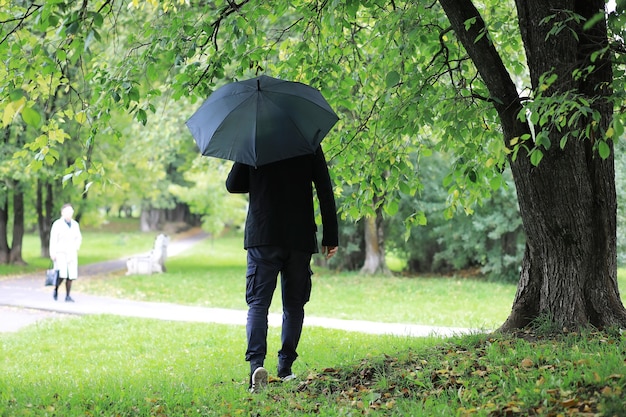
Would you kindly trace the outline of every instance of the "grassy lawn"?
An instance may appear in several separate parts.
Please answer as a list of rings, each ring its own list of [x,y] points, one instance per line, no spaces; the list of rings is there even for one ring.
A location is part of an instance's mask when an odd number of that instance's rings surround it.
[[[314,316],[389,322],[395,322],[458,327],[493,328],[505,320],[510,309],[516,288],[513,284],[492,283],[482,280],[450,277],[438,278],[371,277],[351,273],[336,274],[322,268],[313,267],[314,273],[311,300],[307,306],[307,314]],[[245,252],[242,248],[242,237],[227,237],[198,243],[189,252],[167,259],[167,274],[144,276],[127,276],[120,274],[93,279],[86,279],[76,283],[75,291],[148,301],[174,302],[198,306],[246,309],[244,297],[245,281]],[[272,308],[273,312],[279,312],[281,308],[279,289],[277,289]]]
[[[254,395],[247,393],[248,364],[244,361],[245,329],[241,326],[174,322],[100,315],[42,321],[15,333],[0,333],[0,417],[27,416],[343,416],[367,415],[386,416],[626,416],[626,340],[618,329],[549,337],[536,330],[509,336],[481,333],[448,339],[381,336],[312,327],[305,328],[294,368],[298,380],[282,384],[272,377],[267,391]],[[337,274],[314,266],[314,288],[306,313],[311,316],[493,329],[508,316],[516,285],[491,283],[479,279],[447,277],[438,278],[366,277],[355,274]],[[240,236],[203,241],[188,252],[167,260],[168,273],[148,276],[126,276],[122,273],[76,281],[75,298],[82,292],[143,300],[177,302],[192,305],[244,309],[245,256]],[[155,235],[143,235],[126,226],[115,233],[106,230],[86,231],[80,262],[117,258],[149,250]],[[266,366],[274,376],[281,331],[271,327],[268,335],[269,351]],[[620,288],[626,288],[626,272],[619,270]],[[280,311],[280,297],[275,298],[274,312]],[[16,272],[0,270],[5,276]]]
[[[247,364],[243,360],[246,333],[241,326],[172,322],[108,316],[87,316],[39,323],[16,333],[0,335],[0,416],[311,416],[529,416],[624,416],[626,376],[624,357],[626,344],[619,332],[570,334],[557,338],[544,338],[528,333],[525,338],[491,335],[473,335],[450,339],[410,338],[368,335],[316,328],[306,328],[301,341],[300,358],[293,366],[299,378],[285,384],[271,377],[269,387],[261,394],[248,394],[247,389]],[[272,352],[278,348],[280,333],[271,327],[268,340]],[[271,374],[275,375],[276,359],[271,353],[265,363]]]

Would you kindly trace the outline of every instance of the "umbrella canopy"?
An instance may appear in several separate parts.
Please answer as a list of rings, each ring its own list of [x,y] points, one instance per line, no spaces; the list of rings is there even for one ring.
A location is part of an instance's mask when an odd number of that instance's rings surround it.
[[[301,83],[282,80],[262,75],[258,77],[228,84],[216,90],[186,122],[202,154],[235,161],[254,166],[258,166],[297,156],[314,153],[322,140],[338,120],[338,117],[319,91],[312,87]]]

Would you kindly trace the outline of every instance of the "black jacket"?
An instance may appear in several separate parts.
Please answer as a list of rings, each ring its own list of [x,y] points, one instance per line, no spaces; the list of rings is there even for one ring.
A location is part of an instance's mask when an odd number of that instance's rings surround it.
[[[235,163],[226,181],[227,190],[232,193],[249,193],[249,206],[245,229],[244,248],[271,245],[286,247],[312,253],[318,252],[313,200],[313,184],[315,184],[323,225],[323,233],[322,246],[338,246],[338,227],[335,202],[330,178],[324,155],[320,147],[314,155],[305,155],[284,160],[261,166],[257,168],[239,163]]]

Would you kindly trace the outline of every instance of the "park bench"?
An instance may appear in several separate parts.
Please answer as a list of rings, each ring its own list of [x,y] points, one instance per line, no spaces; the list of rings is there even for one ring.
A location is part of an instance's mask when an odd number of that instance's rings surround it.
[[[144,274],[161,273],[166,271],[165,265],[165,261],[167,257],[167,248],[169,241],[169,237],[164,234],[159,234],[155,239],[153,249],[147,254],[134,256],[127,259],[127,271],[126,275],[139,274]]]

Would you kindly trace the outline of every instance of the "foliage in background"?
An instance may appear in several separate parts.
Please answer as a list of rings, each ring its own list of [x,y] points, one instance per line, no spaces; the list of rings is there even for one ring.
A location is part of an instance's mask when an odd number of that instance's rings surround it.
[[[88,183],[92,192],[84,203],[87,223],[102,221],[96,210],[109,202],[114,209],[126,204],[171,207],[176,200],[169,192],[188,197],[210,231],[220,229],[219,208],[231,204],[218,201],[219,193],[206,204],[199,203],[206,175],[196,171],[198,154],[183,122],[214,89],[229,81],[262,73],[307,82],[319,88],[341,115],[341,121],[324,142],[346,222],[346,265],[355,265],[361,242],[348,232],[359,229],[355,219],[374,211],[372,200],[381,203],[393,229],[385,236],[404,253],[415,247],[406,257],[424,265],[435,249],[442,264],[450,264],[452,257],[485,266],[490,273],[508,275],[509,251],[505,257],[495,253],[479,259],[471,246],[490,247],[487,243],[474,240],[457,245],[449,230],[470,222],[497,237],[505,219],[495,212],[489,225],[488,216],[461,218],[438,230],[440,241],[414,242],[415,236],[430,236],[429,228],[439,223],[439,211],[425,215],[421,189],[427,187],[421,166],[440,151],[452,155],[441,190],[445,214],[470,213],[488,208],[495,189],[507,182],[502,175],[504,157],[497,120],[489,104],[475,98],[488,96],[462,50],[457,48],[446,30],[449,24],[437,3],[359,1],[314,3],[303,1],[262,3],[213,1],[200,4],[182,1],[60,3],[50,0],[39,2],[1,1],[0,54],[7,65],[2,67],[0,109],[4,128],[22,134],[28,146],[11,142],[0,169],[32,184],[37,166],[43,174],[76,182],[76,189],[59,199],[75,198]],[[481,11],[491,24],[488,32],[502,52],[507,67],[520,87],[529,84],[512,6],[486,2]],[[47,96],[54,96],[54,87],[59,93],[58,110],[46,117]],[[618,33],[625,14],[612,13],[608,18],[612,29]],[[69,154],[74,155],[58,167],[50,164]],[[411,230],[411,240],[404,245],[401,236]],[[29,224],[34,224],[34,210],[28,209]],[[405,230],[399,227],[397,215],[402,215]],[[624,75],[617,66],[616,84]],[[88,149],[94,149],[89,161],[85,160]],[[35,199],[26,186],[29,203]]]
[[[247,211],[247,200],[245,195],[239,194],[229,194],[225,187],[225,182],[232,164],[212,158],[195,158],[191,166],[182,174],[188,185],[184,186],[178,185],[170,186],[169,191],[181,201],[185,202],[194,213],[201,215],[203,229],[217,237],[225,229],[243,229]]]
[[[422,183],[413,197],[403,194],[399,195],[397,213],[393,216],[386,216],[384,224],[386,251],[401,262],[400,272],[411,274],[448,274],[469,269],[495,280],[515,282],[519,277],[519,267],[523,253],[525,241],[518,209],[515,188],[508,170],[503,171],[503,184],[499,184],[490,197],[484,200],[471,213],[461,212],[448,219],[447,212],[449,196],[444,185],[444,180],[449,169],[450,157],[444,154],[435,153],[427,158],[421,158],[421,163],[413,162]],[[340,250],[327,266],[342,270],[357,270],[363,265],[363,225],[346,215],[340,219]],[[407,231],[405,218],[420,217]],[[350,193],[351,187],[342,187],[344,195],[338,197],[338,202],[342,206],[345,193]]]

